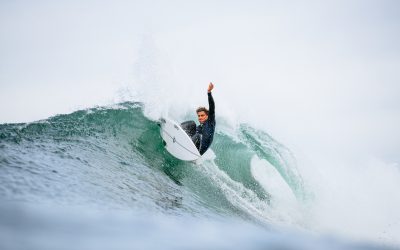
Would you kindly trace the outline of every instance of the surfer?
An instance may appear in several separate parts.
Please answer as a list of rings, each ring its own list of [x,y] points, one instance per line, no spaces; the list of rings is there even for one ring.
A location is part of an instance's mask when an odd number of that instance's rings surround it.
[[[213,83],[210,82],[208,89],[208,93],[209,111],[206,107],[201,107],[197,108],[196,112],[198,117],[199,124],[197,127],[195,121],[188,121],[181,123],[181,126],[184,130],[187,133],[194,143],[200,154],[203,155],[207,150],[210,146],[213,140],[216,122],[215,121],[215,106],[213,98],[211,93],[214,87]]]
[[[215,119],[215,106],[213,98],[211,93],[214,87],[213,83],[210,82],[207,93],[208,94],[209,110],[204,107],[198,107],[196,111],[198,118],[199,123],[198,127],[194,121],[187,121],[182,123],[181,126],[191,138],[199,152],[202,156],[205,153],[212,143],[216,124]]]
[[[214,87],[213,83],[210,82],[208,86],[208,95],[209,109],[202,107],[197,108],[196,112],[198,117],[199,125],[197,126],[194,120],[184,122],[179,125],[173,120],[166,118],[160,118],[159,126],[161,127],[160,131],[163,143],[168,152],[177,158],[186,161],[191,161],[198,160],[209,148],[213,140],[216,125],[215,118],[215,104],[211,93]]]
[[[207,93],[208,96],[209,110],[204,107],[199,107],[196,111],[198,118],[199,124],[196,128],[195,135],[191,136],[192,140],[195,144],[201,155],[205,153],[212,143],[215,130],[215,124],[216,126],[215,117],[215,106],[213,98],[211,93],[214,87],[213,83],[210,82]]]

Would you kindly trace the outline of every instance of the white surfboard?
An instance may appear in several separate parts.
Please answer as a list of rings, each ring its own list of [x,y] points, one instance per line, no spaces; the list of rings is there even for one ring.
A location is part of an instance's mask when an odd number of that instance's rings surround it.
[[[170,119],[166,118],[160,118],[161,132],[161,136],[165,142],[165,147],[167,151],[177,158],[186,161],[194,161],[198,160],[201,156],[198,150],[187,133],[185,132],[179,124]]]

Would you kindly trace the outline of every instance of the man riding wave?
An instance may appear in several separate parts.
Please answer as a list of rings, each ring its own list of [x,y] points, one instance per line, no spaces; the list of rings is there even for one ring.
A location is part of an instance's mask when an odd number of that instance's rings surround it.
[[[198,118],[199,124],[196,128],[196,125],[194,121],[185,122],[181,124],[182,127],[189,135],[199,151],[202,156],[205,153],[212,143],[215,130],[216,123],[215,118],[215,104],[211,93],[214,87],[213,83],[210,82],[207,92],[208,97],[209,109],[203,107],[199,107],[196,111]]]

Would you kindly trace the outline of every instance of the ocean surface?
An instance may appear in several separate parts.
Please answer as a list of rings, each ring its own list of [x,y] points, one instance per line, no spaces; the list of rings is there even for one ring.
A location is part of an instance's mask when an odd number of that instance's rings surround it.
[[[157,122],[146,117],[143,112],[143,104],[135,102],[125,102],[117,105],[81,110],[30,123],[10,124],[0,124],[0,249],[227,249],[397,249],[391,245],[369,241],[357,241],[316,232],[310,220],[309,208],[313,203],[315,196],[303,179],[293,155],[290,150],[263,131],[258,130],[247,124],[241,124],[233,129],[227,129],[221,121],[218,125],[212,146],[215,156],[198,164],[177,160],[164,149]]]

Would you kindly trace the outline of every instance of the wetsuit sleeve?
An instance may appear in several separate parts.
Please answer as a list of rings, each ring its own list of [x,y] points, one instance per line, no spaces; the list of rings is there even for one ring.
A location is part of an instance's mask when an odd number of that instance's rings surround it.
[[[208,93],[209,110],[209,119],[215,120],[215,105],[214,100],[212,96],[212,92]]]

